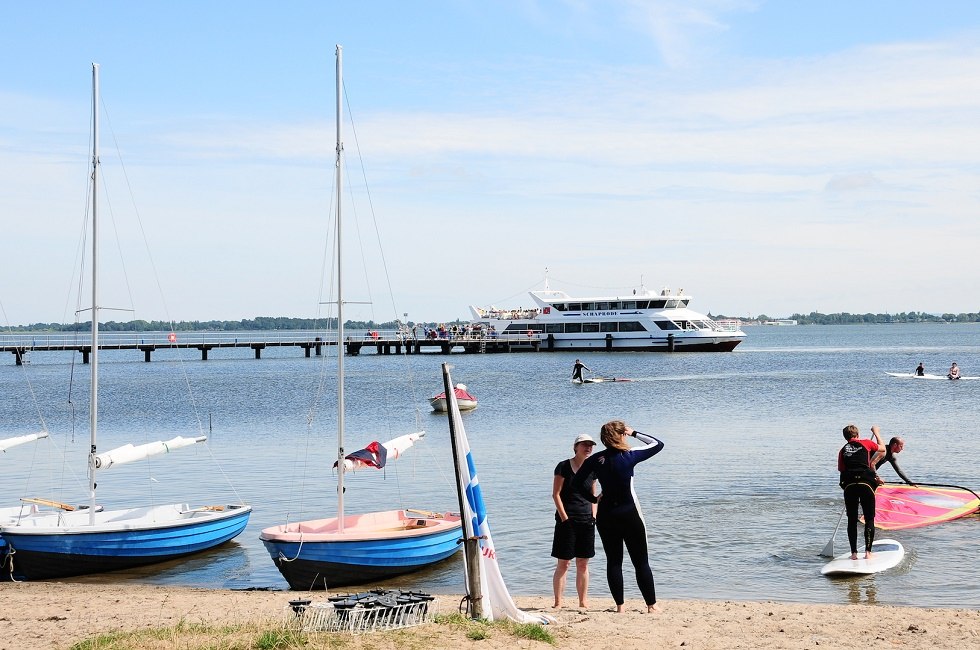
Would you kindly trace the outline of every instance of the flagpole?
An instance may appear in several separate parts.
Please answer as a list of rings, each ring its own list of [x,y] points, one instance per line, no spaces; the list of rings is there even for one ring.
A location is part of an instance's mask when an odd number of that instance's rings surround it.
[[[454,389],[450,375],[448,363],[442,363],[442,371],[447,405],[449,425],[462,527],[465,560],[464,564],[468,594],[467,610],[471,618],[476,619],[484,618],[480,568],[480,554],[479,541],[473,527],[472,518],[466,517],[465,502],[466,504],[465,489],[462,483],[459,452],[455,419],[458,415],[458,408],[453,408],[456,404]]]

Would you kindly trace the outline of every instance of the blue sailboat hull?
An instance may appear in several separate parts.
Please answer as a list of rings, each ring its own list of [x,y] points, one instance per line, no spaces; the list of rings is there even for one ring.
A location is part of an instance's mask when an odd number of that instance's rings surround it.
[[[247,525],[251,511],[251,506],[227,506],[224,512],[194,514],[175,521],[162,521],[152,525],[114,526],[110,525],[80,526],[65,526],[46,530],[42,527],[3,527],[0,531],[10,548],[9,558],[13,574],[28,580],[40,580],[114,571],[162,562],[207,550],[231,540],[242,532]]]
[[[304,535],[302,541],[287,540],[268,529],[261,535],[262,541],[280,572],[293,590],[316,590],[366,584],[417,571],[449,558],[460,549],[461,529],[457,520],[433,528],[432,532],[402,536],[389,536],[343,540],[339,534],[326,534],[335,539],[316,539],[325,536],[314,534]]]

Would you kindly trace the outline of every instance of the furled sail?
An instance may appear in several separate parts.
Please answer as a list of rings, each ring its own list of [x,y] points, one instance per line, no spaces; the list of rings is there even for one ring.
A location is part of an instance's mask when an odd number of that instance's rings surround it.
[[[452,429],[456,438],[456,464],[457,477],[465,498],[461,499],[463,510],[462,517],[469,523],[470,529],[464,523],[464,535],[471,534],[479,540],[479,554],[476,561],[480,564],[480,594],[483,604],[483,616],[490,620],[508,619],[522,624],[526,623],[549,624],[557,621],[547,614],[526,612],[517,607],[507,588],[500,570],[497,554],[498,548],[494,544],[475,464],[462,421],[456,396],[452,395],[449,400],[449,415],[453,422]],[[448,367],[443,363],[443,375],[448,377]]]
[[[967,488],[955,486],[924,484],[911,485],[897,484],[885,484],[876,490],[875,527],[887,530],[896,530],[926,526],[945,522],[965,516],[980,510],[980,496]]]
[[[346,455],[345,460],[345,473],[368,467],[379,469],[384,467],[388,460],[395,460],[401,457],[407,450],[424,437],[425,431],[407,434],[383,443],[374,441],[362,449]],[[336,461],[333,468],[337,467]]]
[[[207,436],[200,436],[188,438],[179,436],[167,441],[158,441],[137,446],[128,444],[95,456],[95,467],[103,470],[113,466],[137,461],[202,442],[206,441]]]
[[[40,432],[36,433],[30,434],[4,439],[0,440],[0,452],[4,452],[8,449],[40,439],[48,437],[48,432]]]

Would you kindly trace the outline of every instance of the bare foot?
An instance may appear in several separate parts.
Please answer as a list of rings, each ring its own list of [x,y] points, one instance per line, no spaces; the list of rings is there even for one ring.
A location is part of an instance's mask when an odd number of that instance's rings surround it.
[[[556,602],[551,606],[555,609],[560,609],[562,608],[562,604],[560,602]]]
[[[850,557],[851,560],[856,560],[858,559],[856,551],[855,553],[852,553]]]
[[[655,604],[649,605],[647,607],[647,613],[660,613],[662,610],[658,604],[654,603]]]
[[[869,551],[866,551],[864,558],[865,559],[872,559],[873,555],[873,553]]]
[[[620,614],[624,613],[625,609],[624,608],[624,604],[618,604],[616,607],[616,614]]]
[[[584,609],[588,609],[588,605],[587,601],[580,601],[579,606],[579,608]]]

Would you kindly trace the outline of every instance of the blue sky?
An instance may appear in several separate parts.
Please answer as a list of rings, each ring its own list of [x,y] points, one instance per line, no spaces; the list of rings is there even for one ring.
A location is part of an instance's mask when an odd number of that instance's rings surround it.
[[[345,144],[351,177],[367,176],[371,202],[355,209],[360,240],[345,247],[354,270],[347,299],[375,303],[347,310],[354,317],[444,320],[468,316],[467,305],[527,306],[524,293],[545,279],[574,295],[629,293],[635,286],[684,288],[700,310],[742,316],[810,311],[977,311],[976,278],[980,277],[980,2],[569,1],[425,2],[76,2],[6,3],[0,82],[0,194],[4,247],[0,297],[7,324],[73,320],[76,260],[85,210],[91,62],[100,62],[104,105],[102,156],[110,208],[104,207],[106,305],[136,309],[106,318],[235,319],[266,315],[312,316],[317,312],[331,195],[334,137],[334,44],[343,44],[345,83],[357,137],[346,127]],[[374,278],[381,263],[367,251],[374,219],[381,238],[389,280]],[[138,213],[153,262],[130,261],[144,244],[131,215]]]

